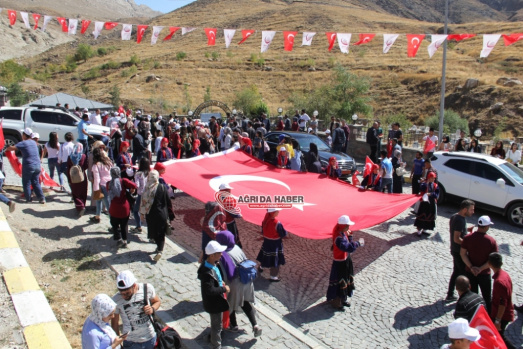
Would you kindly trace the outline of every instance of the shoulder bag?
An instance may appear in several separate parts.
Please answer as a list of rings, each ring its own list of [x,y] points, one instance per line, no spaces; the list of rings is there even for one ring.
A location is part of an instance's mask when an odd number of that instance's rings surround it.
[[[182,346],[181,342],[181,338],[177,331],[171,327],[160,322],[160,320],[156,319],[155,313],[152,315],[147,316],[151,322],[156,333],[156,342],[154,348],[157,349],[180,349]],[[144,305],[149,305],[149,301],[147,297],[147,285],[148,284],[144,283]]]

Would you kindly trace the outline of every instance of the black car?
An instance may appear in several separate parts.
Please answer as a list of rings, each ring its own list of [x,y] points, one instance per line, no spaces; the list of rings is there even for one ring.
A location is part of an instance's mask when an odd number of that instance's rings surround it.
[[[329,158],[333,156],[335,157],[342,172],[342,178],[347,178],[352,172],[356,170],[356,163],[354,159],[345,153],[339,152],[333,152],[331,148],[321,139],[318,136],[301,132],[273,131],[265,135],[265,138],[270,148],[270,151],[265,153],[264,158],[265,161],[276,165],[277,159],[276,152],[276,148],[279,143],[279,136],[282,134],[289,136],[294,139],[299,143],[301,150],[305,156],[310,151],[310,143],[316,144],[318,148],[318,153],[322,167],[326,167],[328,164]]]

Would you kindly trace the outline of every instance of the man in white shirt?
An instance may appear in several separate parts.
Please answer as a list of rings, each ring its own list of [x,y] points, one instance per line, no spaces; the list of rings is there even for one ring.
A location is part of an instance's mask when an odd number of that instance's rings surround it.
[[[306,132],[307,128],[307,123],[310,119],[310,117],[306,114],[305,109],[302,109],[302,112],[299,119],[299,130],[303,132]]]
[[[432,141],[433,145],[434,146],[430,146],[427,150],[427,158],[431,158],[434,152],[437,148],[438,144],[438,135],[437,137],[434,133],[434,128],[430,128],[429,130],[429,134],[423,137],[423,140],[426,141],[429,139]]]
[[[102,125],[102,121],[100,113],[100,109],[96,109],[95,112],[96,113],[91,114],[90,119],[90,123],[93,125]]]
[[[110,115],[111,115],[107,120],[105,126],[110,128],[114,121],[117,125],[120,118],[114,113],[116,112],[111,111]]]
[[[66,142],[61,145],[58,155],[58,174],[60,178],[60,183],[64,183],[68,182],[66,175],[67,167],[67,161],[69,157],[72,153],[74,149],[74,145],[73,141],[74,137],[70,131],[65,134],[65,140]],[[63,191],[65,191],[65,188],[62,184],[61,189]]]

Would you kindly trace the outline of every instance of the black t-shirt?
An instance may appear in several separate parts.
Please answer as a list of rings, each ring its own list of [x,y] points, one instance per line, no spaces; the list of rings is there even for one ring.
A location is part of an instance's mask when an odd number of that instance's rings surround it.
[[[466,219],[462,216],[457,213],[450,218],[450,246],[451,254],[460,254],[461,245],[454,242],[454,231],[461,231],[460,237],[463,238],[467,235],[466,223]]]

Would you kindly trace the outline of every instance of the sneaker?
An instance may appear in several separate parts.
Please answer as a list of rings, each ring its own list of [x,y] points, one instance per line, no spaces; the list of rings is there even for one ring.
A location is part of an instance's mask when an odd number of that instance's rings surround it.
[[[9,212],[11,213],[15,211],[16,205],[14,201],[10,201],[8,205],[9,207]]]
[[[225,331],[232,332],[237,332],[239,331],[239,327],[237,326],[230,326],[224,330],[227,330]]]
[[[456,296],[452,295],[448,295],[445,300],[447,302],[452,302],[457,301],[458,298]]]
[[[155,239],[149,239],[149,243],[156,244],[156,243]]]
[[[142,228],[140,227],[135,227],[131,229],[130,232],[133,233],[140,233],[142,232]]]
[[[160,252],[158,252],[153,259],[156,263],[157,262],[161,259],[162,255],[162,253]]]
[[[120,239],[120,240],[117,241],[117,248],[125,248],[127,247],[127,243]]]
[[[94,216],[90,217],[89,221],[93,223],[100,223],[100,218],[98,218]]]
[[[271,276],[269,280],[271,282],[279,282],[282,280],[278,277],[273,277]]]
[[[85,209],[86,208],[82,209],[79,211],[78,212],[78,217],[82,217],[85,213]]]
[[[421,237],[422,233],[422,230],[418,230],[416,234],[417,234],[418,237]]]
[[[44,200],[40,200],[39,203],[43,205],[47,204],[46,203],[46,201]]]
[[[260,337],[262,334],[262,328],[260,326],[256,325],[253,328],[254,337]]]
[[[351,307],[351,303],[350,303],[346,301],[345,301],[341,303],[343,305],[341,306],[347,307]]]

